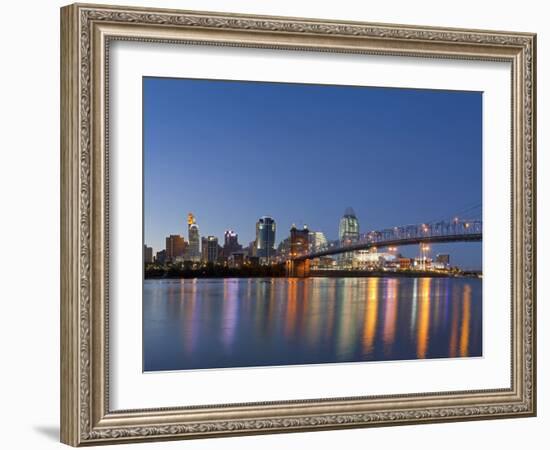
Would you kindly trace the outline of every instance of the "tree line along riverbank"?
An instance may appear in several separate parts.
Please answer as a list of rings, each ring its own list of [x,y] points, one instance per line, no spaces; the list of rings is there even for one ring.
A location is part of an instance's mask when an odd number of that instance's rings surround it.
[[[156,266],[145,266],[144,279],[180,278],[271,278],[286,277],[287,275],[284,263],[267,266],[244,266],[239,268],[235,268],[218,265],[208,265],[198,268],[194,268],[178,265]],[[311,270],[308,277],[386,277],[390,278],[401,277],[407,278],[424,277],[442,278],[451,277],[451,278],[462,277],[481,278],[481,271],[426,271],[410,270],[388,271],[376,270],[372,271],[360,270]]]

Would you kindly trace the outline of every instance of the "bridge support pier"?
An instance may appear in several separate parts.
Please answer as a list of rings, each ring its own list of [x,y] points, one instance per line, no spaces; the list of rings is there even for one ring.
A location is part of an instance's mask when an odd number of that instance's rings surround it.
[[[288,260],[286,263],[286,273],[287,277],[295,277],[302,278],[309,277],[310,271],[310,260],[306,259],[307,260]]]

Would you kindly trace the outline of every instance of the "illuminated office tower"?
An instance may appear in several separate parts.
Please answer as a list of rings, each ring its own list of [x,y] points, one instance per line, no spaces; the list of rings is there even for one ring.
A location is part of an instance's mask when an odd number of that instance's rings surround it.
[[[309,250],[313,252],[322,250],[327,247],[328,242],[323,232],[317,231],[309,231]]]
[[[219,250],[218,239],[214,236],[202,237],[202,261],[212,263],[217,262],[219,254]]]
[[[352,207],[347,207],[340,221],[339,226],[339,237],[341,245],[349,245],[359,240],[359,222]],[[342,253],[339,257],[340,268],[350,268],[353,264],[353,252]]]
[[[189,212],[188,217],[188,236],[189,244],[186,259],[192,261],[199,261],[201,256],[200,247],[200,239],[199,228],[197,224],[196,225],[196,220],[193,214]]]
[[[343,216],[340,220],[339,227],[339,238],[341,243],[348,244],[357,241],[359,238],[359,222],[354,211],[351,207],[347,207],[345,211]]]
[[[274,219],[268,216],[264,216],[260,218],[256,224],[255,256],[262,258],[264,258],[264,261],[269,262],[275,255],[275,247],[276,225]]]

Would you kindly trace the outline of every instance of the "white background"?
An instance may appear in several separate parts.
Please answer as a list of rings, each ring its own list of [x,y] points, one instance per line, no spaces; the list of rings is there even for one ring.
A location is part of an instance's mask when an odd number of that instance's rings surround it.
[[[505,63],[313,53],[252,49],[115,42],[111,48],[110,168],[111,172],[110,217],[111,268],[110,303],[111,408],[117,410],[165,407],[170,406],[216,404],[424,392],[505,388],[510,386],[510,311],[510,154],[510,65]],[[317,365],[142,373],[142,261],[141,198],[135,194],[142,191],[141,89],[143,75],[315,83],[449,89],[483,92],[483,140],[484,228],[492,232],[484,234],[483,249],[485,258],[483,280],[483,358],[457,358],[420,361]]]
[[[2,447],[39,449],[58,448],[59,387],[59,89],[59,1],[29,1],[3,5],[2,46],[2,69],[0,76],[1,151],[0,176],[2,256],[0,271],[2,275],[1,360]],[[538,230],[548,229],[548,206],[544,207],[543,200],[550,182],[544,175],[550,168],[550,160],[543,150],[549,143],[543,126],[550,120],[548,103],[550,99],[545,79],[550,78],[550,66],[545,55],[549,53],[547,27],[549,15],[543,8],[545,2],[467,1],[448,3],[437,1],[412,1],[361,2],[346,0],[320,2],[271,0],[260,1],[228,0],[163,1],[159,2],[134,0],[133,5],[243,12],[266,14],[479,28],[505,29],[538,32],[539,78],[538,92],[539,206]],[[550,424],[547,405],[549,401],[546,346],[549,335],[544,323],[549,310],[545,300],[548,284],[543,282],[548,264],[542,257],[549,250],[547,234],[541,232],[538,239],[539,263],[539,373],[539,414],[538,418],[339,431],[149,444],[141,444],[145,448],[237,449],[274,448],[332,448],[340,445],[349,448],[392,448],[407,447],[429,449],[491,446],[499,448],[544,448],[543,439]]]

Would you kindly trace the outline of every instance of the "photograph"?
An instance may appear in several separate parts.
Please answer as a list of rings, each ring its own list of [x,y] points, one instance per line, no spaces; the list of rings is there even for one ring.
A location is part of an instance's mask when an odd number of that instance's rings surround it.
[[[59,394],[59,441],[72,446],[142,443],[163,447],[168,441],[228,437],[242,448],[241,437],[267,448],[277,439],[321,439],[298,447],[333,447],[366,433],[380,445],[403,446],[418,438],[416,428],[430,427],[423,442],[432,449],[447,441],[449,426],[463,428],[459,448],[485,443],[522,449],[526,436],[540,432],[537,347],[540,340],[537,261],[542,262],[537,219],[537,174],[541,174],[537,151],[537,83],[543,14],[531,5],[522,9],[492,3],[449,13],[430,6],[363,7],[358,2],[327,9],[285,1],[272,5],[212,5],[121,5],[66,4],[50,22],[42,10],[38,28],[51,25],[24,55],[51,40],[60,67],[36,78],[36,64],[19,58],[32,76],[30,96],[12,88],[16,102],[35,98],[35,86],[59,103],[59,114],[45,114],[35,133],[16,128],[12,148],[31,136],[42,158],[48,133],[60,143],[59,169],[35,163],[37,176],[59,174],[59,183],[44,182],[40,190],[20,181],[22,170],[12,170],[11,191],[29,188],[29,200],[19,204],[36,218],[10,222],[37,227],[35,206],[57,214],[59,248],[59,278],[45,272],[40,289],[55,279],[60,295],[55,318],[36,313],[38,335],[58,338],[58,356],[30,350],[54,365]],[[6,261],[22,277],[29,253],[13,248]],[[59,209],[35,199],[52,186],[59,199]],[[34,377],[41,362],[28,357],[26,371]],[[16,300],[25,282],[10,282]],[[29,169],[29,152],[10,152],[23,160]],[[31,236],[34,232],[14,229],[10,236]],[[57,332],[48,334],[42,327],[53,324]],[[45,87],[55,80],[60,92]]]
[[[472,91],[159,77],[142,77],[143,171],[143,372],[278,366],[356,363],[483,357],[483,233],[482,228],[483,92]]]

